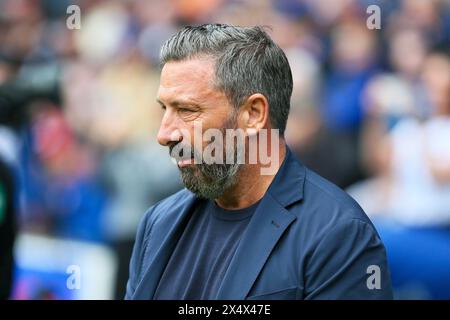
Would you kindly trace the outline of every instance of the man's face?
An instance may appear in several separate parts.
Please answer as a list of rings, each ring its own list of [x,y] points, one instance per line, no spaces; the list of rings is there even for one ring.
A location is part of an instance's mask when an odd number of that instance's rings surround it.
[[[213,87],[214,73],[214,61],[204,58],[167,62],[162,69],[157,101],[162,105],[164,112],[158,136],[158,141],[161,145],[168,146],[171,151],[179,144],[190,144],[191,154],[176,155],[172,151],[171,155],[177,160],[183,182],[187,188],[202,198],[215,199],[222,195],[225,190],[235,184],[240,165],[236,164],[208,164],[204,163],[194,164],[194,156],[200,158],[204,149],[208,142],[194,143],[194,126],[201,124],[203,132],[212,128],[217,129],[236,128],[236,115],[225,94]],[[234,148],[235,159],[238,158],[236,147],[232,145],[227,147]],[[194,148],[198,145],[203,146],[201,151]]]

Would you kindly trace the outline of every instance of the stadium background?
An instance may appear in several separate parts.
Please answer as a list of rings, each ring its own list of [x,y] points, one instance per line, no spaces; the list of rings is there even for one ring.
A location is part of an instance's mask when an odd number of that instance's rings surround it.
[[[155,138],[162,112],[155,101],[159,75],[158,54],[162,42],[184,25],[216,22],[243,25],[266,25],[273,39],[286,51],[293,71],[294,90],[286,139],[303,163],[351,193],[374,221],[386,246],[397,299],[450,299],[450,2],[446,0],[228,0],[91,0],[0,0],[0,158],[1,292],[4,299],[10,289],[12,299],[110,299],[123,297],[129,258],[138,221],[151,204],[181,188],[176,167],[170,162],[167,151],[158,145]],[[67,7],[74,4],[81,8],[81,29],[67,29]],[[367,26],[369,5],[377,5],[381,10],[381,29],[371,30]],[[16,232],[14,251],[8,249],[14,227]],[[82,275],[79,288],[73,280],[75,274]],[[11,273],[8,267],[13,256],[15,262]]]

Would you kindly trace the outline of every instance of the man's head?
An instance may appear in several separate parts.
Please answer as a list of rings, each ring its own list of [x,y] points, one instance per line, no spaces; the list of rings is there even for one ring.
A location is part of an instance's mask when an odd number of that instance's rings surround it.
[[[292,76],[288,62],[283,52],[260,27],[238,27],[215,24],[210,24],[197,27],[186,27],[167,41],[161,49],[161,57],[162,69],[158,100],[165,111],[157,141],[173,150],[179,144],[191,144],[194,136],[194,126],[200,122],[204,131],[212,128],[224,131],[228,128],[241,129],[245,132],[257,133],[262,129],[277,129],[283,135],[288,117],[292,87]],[[193,146],[191,154],[177,157],[183,181],[188,188],[199,196],[205,198],[215,199],[238,181],[237,177],[241,165],[237,163],[192,164],[188,162],[196,155],[203,153]],[[234,145],[224,144],[224,149],[231,149],[236,156],[243,152]],[[200,148],[206,148],[203,143]]]

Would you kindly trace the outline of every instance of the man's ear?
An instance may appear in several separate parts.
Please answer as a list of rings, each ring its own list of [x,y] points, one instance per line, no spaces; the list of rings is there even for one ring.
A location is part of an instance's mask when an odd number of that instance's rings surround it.
[[[269,105],[267,100],[265,96],[259,93],[256,93],[247,98],[246,102],[242,105],[239,118],[239,127],[243,129],[248,135],[252,135],[257,133],[263,128],[267,128],[269,124]]]

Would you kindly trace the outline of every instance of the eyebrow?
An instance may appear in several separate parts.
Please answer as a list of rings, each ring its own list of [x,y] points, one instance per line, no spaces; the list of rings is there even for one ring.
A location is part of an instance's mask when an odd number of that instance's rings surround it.
[[[168,104],[174,107],[179,107],[181,105],[190,105],[195,107],[199,107],[199,104],[196,103],[192,101],[183,101],[176,100],[172,101]],[[157,98],[156,100],[161,106],[165,106],[166,104],[161,101],[161,100]]]

